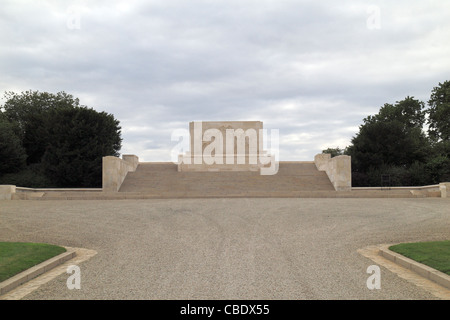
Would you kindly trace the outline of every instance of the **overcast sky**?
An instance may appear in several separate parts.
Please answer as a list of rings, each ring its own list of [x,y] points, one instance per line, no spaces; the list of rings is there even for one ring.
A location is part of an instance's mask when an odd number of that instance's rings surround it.
[[[263,121],[265,129],[279,129],[280,160],[313,160],[315,154],[328,147],[346,147],[357,132],[363,118],[377,112],[384,103],[394,103],[408,96],[427,102],[432,88],[450,78],[450,1],[338,1],[230,0],[80,1],[37,1],[0,0],[0,91],[16,91],[35,90],[55,93],[63,91],[79,98],[82,105],[113,114],[121,122],[123,142],[122,153],[139,155],[141,161],[171,161],[171,149],[177,144],[170,139],[174,129],[188,129],[189,121],[251,120]]]

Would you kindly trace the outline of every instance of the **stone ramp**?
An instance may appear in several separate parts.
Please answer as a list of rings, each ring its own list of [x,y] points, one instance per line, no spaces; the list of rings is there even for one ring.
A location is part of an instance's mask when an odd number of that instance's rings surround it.
[[[129,172],[120,188],[119,193],[163,194],[167,196],[183,197],[214,196],[221,197],[246,195],[251,196],[266,196],[273,194],[290,196],[299,192],[330,191],[334,192],[334,188],[325,172],[318,170],[313,162],[280,162],[278,174],[272,175],[262,175],[258,172],[248,171],[192,172],[177,172],[177,165],[170,163],[140,163],[135,172]]]

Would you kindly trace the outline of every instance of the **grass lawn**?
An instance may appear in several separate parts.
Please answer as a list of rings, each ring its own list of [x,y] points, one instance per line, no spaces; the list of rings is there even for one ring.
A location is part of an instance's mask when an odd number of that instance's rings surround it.
[[[0,282],[1,282],[19,273],[44,261],[62,253],[67,251],[65,248],[54,245],[39,243],[4,242],[0,242]]]
[[[449,275],[450,275],[450,240],[445,241],[422,242],[416,243],[405,243],[392,246],[389,249],[402,255],[440,271]]]

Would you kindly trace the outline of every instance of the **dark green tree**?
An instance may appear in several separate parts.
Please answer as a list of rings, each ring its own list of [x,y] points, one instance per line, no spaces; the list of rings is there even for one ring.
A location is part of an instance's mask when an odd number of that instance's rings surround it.
[[[19,130],[18,134],[26,151],[27,157],[27,164],[39,163],[50,140],[48,131],[49,123],[48,115],[50,111],[65,108],[73,108],[79,106],[79,100],[64,92],[60,92],[56,94],[36,91],[27,91],[20,94],[12,92],[5,92],[4,114],[10,122],[14,123],[18,126]]]
[[[18,128],[15,128],[13,123],[9,122],[2,112],[0,110],[0,176],[6,173],[12,173],[20,171],[24,167],[25,163],[26,155],[24,148],[22,146],[20,138],[17,136],[17,132]]]
[[[389,104],[384,104],[376,115],[365,118],[364,123],[381,122],[388,123],[392,121],[397,121],[401,123],[405,126],[405,129],[412,128],[417,128],[422,129],[425,122],[425,112],[424,110],[425,106],[424,102],[417,100],[412,97],[407,96],[404,100],[397,101],[395,105]]]
[[[450,181],[450,140],[442,140],[433,143],[431,152],[430,152],[425,168],[429,178],[429,184],[437,184],[435,183]]]
[[[429,108],[427,111],[429,116],[428,122],[429,126],[429,135],[433,140],[437,141],[442,140],[446,141],[450,140],[450,81],[445,81],[444,83],[440,83],[437,87],[433,88],[430,98],[428,102]]]
[[[432,141],[433,147],[426,165],[426,171],[428,174],[432,183],[436,183],[450,180],[450,81],[446,81],[443,83],[439,83],[439,85],[433,88],[430,98],[428,102],[429,108],[427,111],[428,115],[428,134]]]
[[[68,94],[61,92],[56,94],[34,91],[28,91],[18,94],[9,92],[4,95],[7,99],[3,107],[4,115],[17,131],[17,136],[27,155],[27,169],[32,167],[33,176],[41,174],[46,178],[41,177],[38,182],[49,181],[50,186],[61,187],[101,187],[102,161],[103,156],[117,156],[121,146],[121,132],[118,120],[112,115],[79,105],[79,100]]]
[[[329,154],[333,157],[341,155],[343,155],[345,150],[342,149],[338,147],[334,148],[328,148],[324,150],[322,150],[322,153]]]
[[[364,118],[364,122],[356,136],[352,138],[351,144],[348,148],[347,153],[352,156],[352,165],[355,171],[367,172],[372,167],[378,168],[383,165],[408,166],[417,161],[424,162],[430,148],[430,144],[422,128],[425,121],[424,104],[421,102],[410,97],[398,102],[394,105],[386,104],[381,108],[378,114]]]
[[[386,104],[380,108],[379,113],[365,118],[356,136],[352,138],[350,146],[346,149],[346,153],[352,157],[352,168],[354,179],[353,186],[367,185],[380,185],[381,174],[396,174],[395,180],[398,185],[411,183],[408,173],[409,168],[414,165],[425,163],[431,149],[431,144],[422,128],[425,122],[424,103],[411,97],[406,98],[393,104]]]
[[[42,158],[42,165],[44,172],[51,180],[56,182],[58,186],[65,187],[101,187],[102,175],[102,157],[108,155],[117,156],[121,146],[121,142],[119,121],[114,119],[113,115],[102,112],[98,112],[92,109],[85,107],[77,107],[73,108],[67,108],[58,110],[54,110],[48,114],[48,120],[51,124],[48,128],[48,133],[51,138],[51,143],[47,144],[45,152]]]

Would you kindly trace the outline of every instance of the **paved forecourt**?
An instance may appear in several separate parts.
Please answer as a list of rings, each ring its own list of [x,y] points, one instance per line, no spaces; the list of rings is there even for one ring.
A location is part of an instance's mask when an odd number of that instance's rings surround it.
[[[359,249],[377,244],[450,239],[450,198],[394,199],[335,199],[229,198],[224,199],[164,199],[144,200],[0,201],[0,241],[20,241],[43,242],[65,246],[95,250],[98,254],[79,264],[81,275],[81,289],[69,290],[66,284],[69,274],[63,273],[30,293],[23,299],[437,299],[435,295],[415,284],[398,276],[381,265],[381,289],[368,290],[366,283],[369,275],[366,268],[377,263],[359,253]]]

